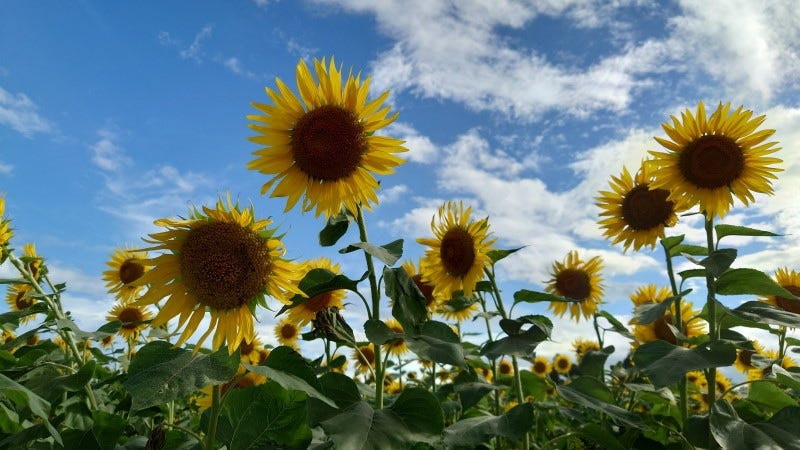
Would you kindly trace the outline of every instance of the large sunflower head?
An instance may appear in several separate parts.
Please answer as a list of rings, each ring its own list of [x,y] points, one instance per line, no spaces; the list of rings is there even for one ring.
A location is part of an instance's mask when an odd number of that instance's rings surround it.
[[[600,191],[600,197],[596,197],[597,204],[602,210],[599,215],[602,219],[599,223],[604,230],[604,236],[609,239],[613,239],[612,244],[622,243],[625,251],[632,246],[637,251],[644,246],[654,247],[658,239],[664,237],[666,227],[674,226],[678,220],[677,213],[690,207],[683,197],[669,199],[670,191],[663,189],[651,189],[652,173],[649,162],[644,161],[634,178],[624,166],[620,177],[612,177],[610,184],[611,191]]]
[[[148,326],[145,321],[152,319],[152,315],[146,307],[134,305],[129,303],[120,302],[113,307],[106,318],[109,322],[114,321],[120,321],[122,324],[117,334],[130,341],[137,340],[142,330]]]
[[[288,310],[288,320],[300,326],[307,324],[316,318],[317,313],[331,307],[335,307],[340,310],[344,309],[344,305],[343,301],[346,296],[346,289],[337,289],[316,295],[306,299],[301,303]],[[323,269],[335,275],[341,274],[340,266],[324,256],[305,262],[305,270],[302,274],[301,279],[309,272],[316,269]]]
[[[488,254],[497,238],[489,238],[489,229],[488,218],[477,220],[471,220],[471,207],[465,209],[462,202],[448,201],[438,209],[438,216],[434,216],[431,222],[431,229],[436,237],[416,239],[420,244],[429,246],[420,262],[420,269],[423,275],[422,281],[433,286],[433,294],[437,299],[449,300],[456,291],[462,290],[465,296],[471,296],[478,281],[483,277],[484,271],[492,262]]]
[[[36,298],[34,296],[35,293],[31,285],[25,284],[15,284],[9,286],[7,290],[6,301],[11,311],[20,311],[32,306],[37,302]],[[20,324],[24,324],[33,319],[35,315],[28,315],[19,319]]]
[[[253,152],[256,158],[248,163],[248,168],[273,176],[262,188],[262,194],[272,190],[271,197],[287,197],[286,212],[303,196],[302,210],[306,212],[316,208],[315,215],[324,214],[326,218],[337,215],[343,206],[354,213],[360,205],[368,208],[379,202],[375,191],[380,187],[373,174],[384,175],[393,173],[395,167],[405,162],[395,154],[404,152],[403,141],[375,134],[396,119],[398,113],[390,114],[390,107],[383,105],[390,92],[385,92],[375,99],[368,100],[370,78],[362,81],[359,75],[349,74],[344,81],[341,67],[337,68],[332,57],[329,64],[323,59],[314,61],[315,77],[304,61],[300,61],[296,70],[296,81],[299,94],[299,99],[283,81],[276,79],[277,91],[265,88],[273,104],[252,103],[263,114],[249,115],[248,119],[258,122],[248,126],[259,135],[248,138],[253,142],[265,146]]]
[[[630,323],[635,325],[633,333],[636,341],[632,346],[636,347],[640,344],[657,340],[664,340],[674,345],[678,345],[678,337],[672,327],[677,326],[676,319],[676,306],[674,301],[664,316],[650,323],[641,325],[636,323],[636,319],[632,319]],[[706,334],[706,322],[698,316],[699,312],[693,309],[693,304],[683,299],[681,303],[681,317],[683,333],[687,338],[697,337]],[[671,296],[671,290],[663,287],[659,288],[653,284],[649,284],[638,289],[631,297],[632,302],[637,306],[652,303],[659,303]]]
[[[551,302],[549,306],[555,315],[563,316],[569,308],[571,318],[578,321],[582,314],[585,319],[590,317],[596,310],[601,301],[603,293],[602,280],[600,273],[602,269],[602,259],[598,256],[593,257],[586,261],[581,260],[576,251],[570,251],[563,262],[557,261],[553,263],[551,274],[553,278],[547,281],[546,291],[556,295],[575,300],[577,302]]]
[[[148,257],[147,252],[138,251],[127,247],[115,249],[107,263],[110,269],[103,272],[103,278],[106,282],[106,287],[109,293],[114,294],[120,301],[127,302],[134,300],[144,287],[133,283],[142,276],[148,268],[141,262]]]
[[[782,287],[796,296],[800,296],[800,272],[783,267],[778,269],[774,276],[775,281]],[[775,295],[771,295],[761,300],[767,303],[775,306],[789,312],[800,314],[800,300]]]
[[[221,198],[213,208],[207,207],[193,210],[188,220],[159,219],[155,223],[167,230],[150,235],[149,241],[155,245],[147,250],[164,251],[159,255],[141,262],[151,268],[134,283],[150,286],[147,292],[133,304],[140,305],[153,304],[166,297],[166,301],[152,322],[153,327],[161,326],[174,317],[179,316],[178,329],[186,327],[175,345],[180,345],[193,335],[206,313],[210,313],[210,322],[207,330],[198,340],[196,348],[216,329],[211,346],[215,350],[225,343],[232,354],[244,339],[250,343],[255,337],[253,319],[256,305],[266,306],[267,295],[287,304],[293,295],[302,293],[297,284],[302,274],[302,266],[284,259],[285,248],[273,229],[267,227],[272,223],[269,219],[257,220],[252,207],[242,208],[232,202],[229,195],[225,203]]]
[[[708,218],[725,216],[732,205],[734,196],[746,205],[755,200],[754,193],[772,194],[771,181],[781,169],[773,166],[783,160],[769,156],[779,150],[775,142],[765,142],[776,131],[770,129],[758,130],[766,116],[753,117],[753,112],[740,106],[732,112],[730,103],[724,105],[720,103],[716,110],[707,118],[703,102],[699,102],[695,115],[688,108],[682,115],[681,120],[672,115],[672,124],[664,123],[662,127],[669,138],[654,138],[669,151],[665,152],[650,151],[654,167],[652,189],[671,189],[670,200],[686,197],[690,205],[698,205]]]

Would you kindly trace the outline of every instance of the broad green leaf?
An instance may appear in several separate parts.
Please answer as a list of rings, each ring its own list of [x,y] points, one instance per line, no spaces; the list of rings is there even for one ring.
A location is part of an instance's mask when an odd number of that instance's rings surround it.
[[[208,385],[226,383],[236,374],[240,358],[238,352],[229,356],[227,346],[214,353],[194,355],[186,349],[173,347],[169,342],[155,341],[147,344],[139,350],[129,366],[128,377],[124,384],[131,394],[132,400],[132,410],[136,411],[161,404],[184,397]]]
[[[19,432],[23,429],[18,413],[7,406],[4,403],[0,402],[0,433],[5,434],[11,434]]]
[[[479,353],[490,358],[495,358],[504,355],[512,355],[526,358],[530,358],[538,344],[549,338],[552,324],[548,324],[540,322],[534,322],[528,329],[523,332],[514,335],[510,335],[493,341],[487,341]]]
[[[800,449],[800,440],[794,435],[784,431],[777,427],[762,423],[757,426],[751,425],[740,419],[732,406],[726,400],[718,400],[712,406],[709,417],[711,433],[722,448],[729,450],[747,450],[756,448],[771,449]]]
[[[765,380],[757,380],[750,384],[747,399],[758,405],[768,412],[775,412],[785,407],[791,406],[795,407],[799,406],[796,400],[775,384],[774,382]]]
[[[776,412],[766,423],[783,431],[792,434],[800,441],[800,428],[797,427],[800,422],[800,407],[794,406],[788,406]]]
[[[496,263],[501,260],[510,255],[526,247],[518,247],[511,249],[501,249],[491,250],[487,252],[487,256],[491,259],[492,263]]]
[[[704,256],[708,254],[708,250],[707,247],[700,246],[694,245],[681,244],[674,247],[670,250],[670,256],[674,257],[678,255]]]
[[[764,324],[780,325],[790,327],[800,327],[800,314],[793,313],[763,302],[757,301],[750,301],[744,303],[736,308],[728,311],[730,315],[743,320]]]
[[[485,443],[495,437],[502,437],[516,441],[521,440],[526,432],[533,427],[533,406],[529,403],[524,403],[516,406],[501,416],[488,415],[464,419],[457,422],[445,429],[444,443],[448,448],[455,447],[477,448],[481,444]]]
[[[634,311],[634,316],[638,325],[644,325],[649,324],[663,318],[670,309],[672,303],[680,298],[684,298],[692,290],[690,289],[682,292],[677,296],[671,296],[666,298],[662,301],[657,303],[648,303],[637,306]]]
[[[681,278],[684,281],[691,278],[706,278],[706,269],[689,269],[682,271],[678,272],[678,274]]]
[[[56,389],[60,389],[69,392],[77,392],[82,390],[85,386],[93,377],[96,365],[95,361],[90,359],[74,374],[59,376],[51,380],[52,382],[51,386]]]
[[[281,386],[285,389],[304,392],[309,396],[317,399],[332,407],[336,407],[335,403],[303,379],[293,374],[284,372],[280,370],[274,369],[266,365],[262,366],[253,366],[249,364],[243,364],[248,370],[258,374],[263,375]]]
[[[708,414],[698,415],[693,415],[687,418],[684,428],[684,435],[691,445],[700,448],[708,448],[709,440],[712,439],[710,429]]]
[[[403,239],[398,239],[382,246],[378,246],[365,242],[356,243],[339,250],[339,253],[343,254],[352,252],[360,249],[373,256],[381,261],[388,266],[393,265],[403,255]]]
[[[689,259],[706,268],[709,274],[715,277],[721,276],[724,272],[728,270],[736,258],[738,253],[736,249],[719,249],[714,251],[705,258],[699,261],[695,261],[689,257]]]
[[[605,384],[596,378],[585,376],[580,376],[570,381],[569,387],[574,390],[606,403],[614,403],[614,396]]]
[[[545,398],[547,392],[551,387],[545,379],[546,378],[535,374],[528,370],[520,370],[520,377],[524,396],[530,396],[534,398],[534,400],[541,400]]]
[[[625,450],[627,447],[623,445],[619,441],[613,434],[606,429],[595,423],[588,423],[579,428],[579,433],[583,438],[593,442],[599,444],[600,448],[608,450]]]
[[[18,407],[28,408],[35,415],[46,420],[49,415],[51,406],[49,402],[34,393],[24,386],[0,373],[0,393],[7,399],[14,403]]]
[[[319,378],[320,391],[335,403],[338,408],[329,406],[322,402],[313,398],[309,398],[308,419],[310,425],[315,426],[320,422],[334,416],[343,410],[363,400],[358,386],[349,376],[335,372],[327,372]]]
[[[375,411],[368,403],[363,401],[353,404],[336,415],[319,423],[325,432],[334,442],[337,448],[345,449],[376,450],[398,448],[407,448],[411,445],[419,442],[434,443],[440,438],[444,425],[441,406],[435,396],[422,388],[406,388],[390,407]]]
[[[297,286],[307,295],[294,295],[291,299],[291,304],[282,306],[277,315],[279,315],[290,309],[306,302],[315,296],[324,293],[340,289],[344,289],[357,292],[358,288],[358,283],[367,278],[369,272],[365,272],[359,280],[353,280],[343,275],[338,275],[329,270],[322,268],[316,268],[308,271]]]
[[[369,319],[364,323],[365,334],[370,342],[376,345],[381,345],[389,341],[399,338],[404,338],[405,334],[398,333],[388,327],[383,321],[375,319]]]
[[[717,237],[717,243],[725,236],[744,236],[767,237],[771,237],[782,236],[772,232],[741,226],[719,224],[714,226]]]
[[[306,420],[307,409],[306,395],[301,392],[283,389],[278,383],[270,381],[264,384],[230,391],[226,396],[222,408],[218,430],[218,439],[226,444],[229,450],[239,450],[261,448],[306,449],[311,441],[311,431]]]
[[[607,390],[600,387],[601,383],[596,379],[588,377],[581,377],[578,379],[590,380],[576,387],[571,385],[558,385],[557,389],[560,395],[565,399],[605,414],[612,418],[629,425],[638,428],[643,426],[640,416],[601,399],[596,396],[599,395],[607,399],[610,394]]]
[[[426,321],[428,316],[425,297],[403,267],[393,268],[385,267],[383,273],[386,296],[392,299],[392,314],[398,321],[407,333],[412,333],[420,327],[422,323]]]
[[[660,239],[660,243],[664,249],[669,250],[682,243],[686,235],[678,235],[676,236],[670,236]]]
[[[727,366],[733,363],[736,358],[736,347],[731,343],[719,341],[712,343],[709,348],[701,347],[689,349],[677,346],[662,340],[658,340],[643,344],[634,353],[635,364],[642,369],[657,389],[676,383],[687,371]]]
[[[720,295],[741,295],[745,294],[758,295],[775,295],[788,298],[794,298],[793,294],[779,285],[770,277],[764,273],[755,269],[743,268],[731,269],[722,274],[717,281],[716,288],[716,293]]]
[[[476,373],[472,368],[467,368],[470,370],[462,370],[453,381],[454,392],[458,394],[463,412],[467,410],[478,403],[485,395],[494,390],[501,389],[501,387],[483,382],[479,380]]]
[[[257,366],[243,364],[248,370],[263,375],[279,384],[285,389],[303,391],[309,396],[317,399],[335,408],[336,404],[319,391],[320,386],[312,368],[296,350],[286,346],[279,346],[271,351],[263,365]]]
[[[103,450],[114,450],[119,439],[123,432],[127,423],[126,419],[119,415],[99,410],[94,410],[92,414],[93,423],[92,432]]]
[[[423,359],[445,364],[449,364],[463,368],[467,367],[460,339],[456,333],[445,323],[434,321],[428,321],[423,324],[422,328],[418,334],[410,335],[406,332],[406,343],[411,351]]]
[[[64,449],[98,450],[104,450],[97,438],[94,434],[91,429],[87,430],[67,429],[62,434]]]
[[[42,313],[47,313],[48,308],[45,302],[38,302],[25,309],[18,311],[11,311],[1,314],[0,315],[0,325],[5,324],[12,324],[19,327],[19,319],[33,314]]]
[[[570,299],[543,292],[527,290],[528,289],[522,289],[514,293],[514,303],[516,304],[522,302],[530,303],[547,302],[566,302],[571,303],[580,302],[580,300]]]
[[[581,374],[594,377],[599,379],[603,379],[605,364],[608,358],[614,351],[614,346],[608,346],[600,351],[596,351],[592,350],[585,353],[582,357],[578,365],[578,369]]]
[[[602,317],[608,321],[611,324],[612,328],[605,328],[603,329],[613,331],[631,339],[633,339],[632,333],[615,317],[611,313],[601,310],[596,313],[597,317]]]
[[[796,391],[800,392],[800,375],[794,374],[775,364],[772,364],[771,371],[775,376],[776,381],[783,386],[790,387]]]
[[[346,233],[349,225],[349,219],[345,211],[341,211],[335,216],[329,218],[325,226],[319,233],[319,244],[324,247],[332,246]]]

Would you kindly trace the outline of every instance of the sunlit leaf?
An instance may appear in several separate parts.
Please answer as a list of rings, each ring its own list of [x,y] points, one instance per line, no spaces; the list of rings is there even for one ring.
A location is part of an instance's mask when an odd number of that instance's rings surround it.
[[[729,310],[729,314],[737,318],[758,323],[767,324],[780,325],[790,327],[800,327],[800,314],[790,312],[764,302],[756,301],[750,301],[744,303],[736,308]]]
[[[669,250],[673,248],[683,242],[685,235],[678,235],[676,236],[669,236],[661,239],[660,242],[664,249]]]
[[[605,385],[597,379],[589,377],[580,377],[568,385],[558,385],[557,389],[560,395],[565,399],[605,414],[612,418],[629,425],[637,428],[642,427],[643,423],[639,415],[630,412],[613,404],[613,396]],[[584,380],[577,384],[573,383],[578,380]]]
[[[496,263],[501,260],[510,255],[526,247],[518,247],[511,249],[499,249],[491,250],[487,252],[487,256],[491,259],[492,263]]]
[[[736,348],[732,343],[718,341],[711,344],[708,348],[700,347],[689,349],[671,344],[662,340],[656,340],[642,345],[634,352],[634,363],[641,368],[657,389],[675,383],[689,371],[731,365],[736,358]]]
[[[755,269],[743,268],[731,269],[722,274],[717,281],[716,289],[716,293],[722,295],[740,295],[744,294],[759,295],[776,295],[792,299],[795,295],[782,287],[770,277],[764,273]]]
[[[751,228],[743,226],[719,224],[714,226],[717,237],[717,243],[725,236],[744,236],[767,237],[781,236],[781,235],[768,231]]]
[[[611,324],[612,328],[604,328],[607,330],[613,331],[626,337],[633,339],[632,333],[615,317],[610,313],[604,310],[596,311],[596,315],[605,319]]]
[[[709,417],[711,433],[722,448],[732,450],[747,450],[756,448],[773,449],[800,449],[800,441],[797,436],[770,424],[762,423],[757,426],[752,425],[740,419],[733,407],[726,400],[718,400],[712,406]]]
[[[352,244],[338,251],[342,254],[353,252],[360,249],[378,259],[388,266],[392,265],[403,255],[403,239],[398,239],[382,246],[378,246],[365,242],[361,242]]]
[[[788,406],[799,406],[796,400],[775,384],[774,382],[765,380],[755,380],[749,387],[747,399],[758,405],[765,410],[769,412],[774,412]]]
[[[312,368],[297,351],[287,346],[279,346],[271,351],[263,365],[257,366],[247,364],[243,365],[251,371],[265,376],[269,379],[278,383],[285,389],[303,391],[309,396],[317,399],[332,407],[337,407],[334,402],[319,391],[319,384]]]
[[[678,255],[704,256],[708,254],[708,250],[707,247],[700,246],[694,245],[682,244],[674,247],[670,250],[670,256],[674,257]]]
[[[423,359],[444,364],[449,364],[460,367],[466,368],[466,361],[464,357],[463,348],[457,334],[445,323],[434,321],[428,321],[423,324],[422,328],[418,334],[412,334],[406,333],[406,343],[411,351]]]

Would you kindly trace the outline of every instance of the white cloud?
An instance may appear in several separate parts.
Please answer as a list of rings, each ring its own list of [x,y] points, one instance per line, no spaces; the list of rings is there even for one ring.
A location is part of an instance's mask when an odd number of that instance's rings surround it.
[[[91,146],[92,153],[92,161],[96,166],[105,171],[113,172],[117,172],[123,167],[131,163],[131,160],[125,155],[125,151],[115,143],[117,136],[115,132],[109,129],[102,129],[98,131],[100,139]]]
[[[13,94],[0,87],[0,125],[4,125],[11,128],[27,137],[31,137],[34,133],[46,133],[51,132],[53,128],[49,121],[40,115],[38,111],[38,107],[28,96],[23,93]]]
[[[191,59],[199,63],[203,61],[205,53],[202,49],[202,45],[203,41],[209,38],[213,31],[213,26],[209,25],[206,25],[196,34],[194,39],[188,47],[180,51],[180,56],[184,59]]]
[[[404,145],[409,151],[401,154],[401,157],[413,162],[424,163],[430,163],[435,161],[439,152],[436,146],[427,136],[423,136],[409,124],[395,122],[388,127],[385,134],[405,141]]]
[[[402,184],[400,185],[396,185],[379,191],[379,203],[382,204],[393,203],[400,199],[405,197],[409,190],[407,186]]]
[[[0,161],[0,174],[7,175],[9,175],[12,171],[14,167],[13,165]]]

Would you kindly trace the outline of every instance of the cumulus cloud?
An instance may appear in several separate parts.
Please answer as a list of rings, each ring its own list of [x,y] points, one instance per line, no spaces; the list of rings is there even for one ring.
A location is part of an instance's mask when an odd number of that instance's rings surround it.
[[[53,131],[53,126],[49,121],[39,114],[37,105],[24,93],[12,93],[0,87],[0,125],[7,126],[27,137],[30,137],[37,133],[47,133]]]
[[[110,172],[117,172],[123,167],[131,163],[131,159],[126,156],[124,149],[116,144],[117,134],[113,131],[109,129],[102,129],[98,131],[100,139],[91,145],[92,155],[92,161],[96,166],[102,170]]]

